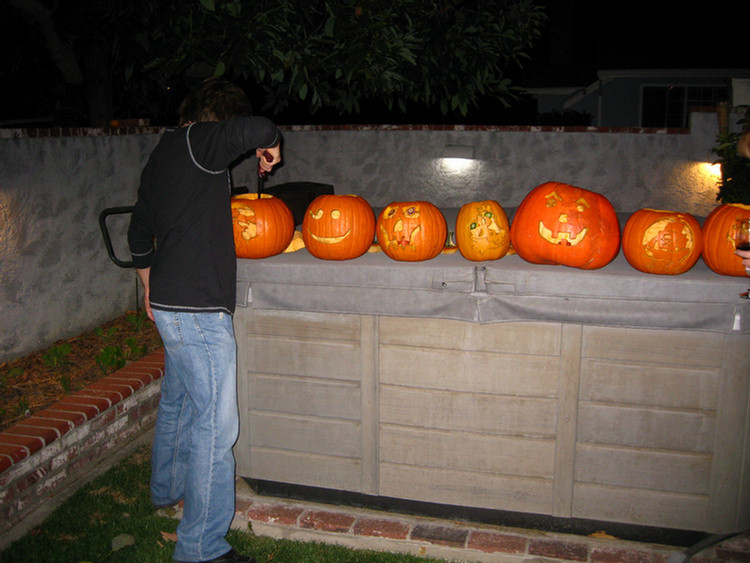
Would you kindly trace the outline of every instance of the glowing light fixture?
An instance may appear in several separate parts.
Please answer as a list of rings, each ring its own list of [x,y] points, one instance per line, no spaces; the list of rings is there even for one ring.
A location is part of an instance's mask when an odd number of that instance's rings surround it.
[[[717,163],[703,162],[699,164],[699,168],[702,174],[718,182],[721,178],[721,166]]]
[[[473,168],[475,163],[474,159],[474,147],[466,145],[446,145],[441,161],[443,170],[449,173],[454,174],[465,172]]]
[[[443,156],[443,158],[448,159],[466,159],[470,160],[474,158],[474,147],[466,145],[446,145]]]

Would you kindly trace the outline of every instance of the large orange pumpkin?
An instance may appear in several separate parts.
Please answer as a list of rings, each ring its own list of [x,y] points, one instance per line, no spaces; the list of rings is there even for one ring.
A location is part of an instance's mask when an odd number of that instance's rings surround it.
[[[706,219],[703,226],[703,248],[702,257],[709,268],[718,274],[745,277],[747,273],[740,257],[735,254],[735,248],[736,220],[744,218],[750,218],[750,205],[734,203],[720,205],[713,210]]]
[[[455,229],[456,243],[459,251],[465,259],[474,261],[495,260],[504,257],[510,247],[510,225],[505,211],[497,201],[490,200],[464,204],[459,211],[456,222]]]
[[[384,253],[393,259],[403,261],[422,261],[436,257],[445,247],[447,232],[447,225],[444,217],[437,207],[427,201],[413,201],[409,202],[394,202],[388,205],[380,214],[377,220],[376,229],[377,241]]]
[[[280,199],[266,194],[242,194],[231,198],[232,217],[236,255],[241,258],[263,258],[278,254],[285,250],[291,242],[294,235],[294,221],[292,213],[284,202]]]
[[[373,243],[375,232],[375,215],[367,200],[355,195],[320,195],[311,202],[306,211],[302,226],[302,236],[308,251],[315,257],[331,260],[343,260],[355,258],[365,253]]]
[[[559,182],[548,182],[534,188],[525,198],[517,210],[511,226],[511,241],[516,252],[527,261],[540,264],[559,264],[582,269],[595,269],[603,267],[616,257],[620,246],[620,227],[614,207],[602,194]]]
[[[702,234],[700,224],[691,214],[673,212],[664,210],[640,209],[631,215],[624,228],[622,240],[622,249],[626,259],[634,268],[647,273],[674,275],[684,273],[693,267],[699,258],[702,250]]]

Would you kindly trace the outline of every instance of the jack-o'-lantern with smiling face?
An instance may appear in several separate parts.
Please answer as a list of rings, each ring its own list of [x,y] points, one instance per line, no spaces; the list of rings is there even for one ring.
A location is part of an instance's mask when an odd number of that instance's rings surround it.
[[[388,205],[379,215],[376,226],[376,235],[378,243],[384,253],[394,260],[407,261],[420,261],[432,259],[438,255],[445,246],[447,231],[447,225],[444,217],[436,206],[426,201],[411,201],[409,202],[394,202]]]
[[[332,195],[326,194],[316,197],[307,208],[302,225],[302,237],[308,251],[317,258],[331,260],[345,260],[355,258],[365,253],[373,243],[375,234],[375,215],[370,205],[364,198],[354,195]]]
[[[541,264],[558,264],[581,269],[599,269],[615,259],[620,247],[620,231],[619,222],[613,206],[603,195],[589,190],[558,182],[548,182],[533,189],[525,198],[517,210],[511,226],[511,240],[516,252],[526,261]]]

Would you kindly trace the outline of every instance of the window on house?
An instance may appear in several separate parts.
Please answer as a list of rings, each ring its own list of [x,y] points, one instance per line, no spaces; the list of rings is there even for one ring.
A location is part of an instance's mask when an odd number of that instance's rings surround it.
[[[729,94],[727,86],[644,86],[642,92],[641,127],[666,127],[683,128],[688,126],[689,111],[691,107],[707,106],[712,107],[716,106],[719,102],[728,100]]]

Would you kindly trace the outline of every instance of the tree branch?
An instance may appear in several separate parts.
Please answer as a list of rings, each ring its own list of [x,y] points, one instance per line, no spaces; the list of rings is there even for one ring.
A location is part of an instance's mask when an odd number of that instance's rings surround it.
[[[57,33],[52,16],[52,12],[48,9],[38,0],[5,0],[8,4],[26,14],[26,16],[39,25],[52,59],[55,64],[68,84],[76,86],[83,85],[84,79],[80,67],[71,46],[64,42]]]

